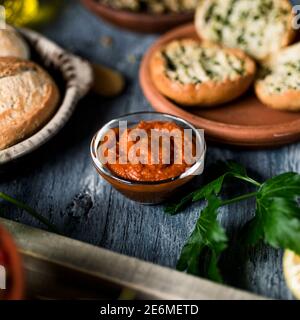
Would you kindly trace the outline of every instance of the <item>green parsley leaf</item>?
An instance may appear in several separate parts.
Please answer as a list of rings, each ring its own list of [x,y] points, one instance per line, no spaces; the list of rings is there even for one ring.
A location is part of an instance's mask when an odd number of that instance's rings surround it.
[[[222,170],[225,173],[205,186],[189,194],[183,198],[177,203],[170,204],[165,208],[165,212],[174,215],[182,211],[189,203],[199,201],[207,198],[211,195],[218,195],[221,191],[224,182],[226,178],[232,177],[249,182],[255,185],[259,186],[260,184],[249,177],[244,167],[232,161],[225,162],[219,162],[218,165]]]
[[[193,193],[193,202],[198,201],[203,199],[207,199],[207,197],[213,194],[218,195],[221,191],[224,182],[226,178],[233,177],[244,180],[247,180],[252,179],[248,177],[247,173],[244,167],[232,161],[229,161],[225,162],[219,162],[219,165],[225,173],[221,176]]]
[[[231,174],[229,173],[227,173],[223,175],[209,183],[207,185],[200,189],[195,191],[193,194],[192,200],[193,202],[198,201],[203,199],[207,199],[210,195],[218,195],[220,192],[222,188],[225,178]]]
[[[185,197],[178,203],[168,207],[170,212],[173,214],[180,210],[190,202],[206,199],[208,204],[202,211],[194,230],[182,250],[177,266],[179,270],[194,274],[199,274],[200,268],[200,258],[208,277],[213,280],[218,281],[222,280],[218,267],[218,260],[221,253],[227,248],[228,240],[224,230],[217,221],[218,211],[220,207],[255,197],[256,199],[256,216],[247,224],[246,235],[246,245],[254,245],[260,241],[264,241],[265,243],[277,248],[289,249],[300,254],[300,208],[299,204],[300,192],[300,174],[296,173],[285,173],[268,180],[261,184],[249,177],[245,169],[241,166],[231,161],[223,163],[224,170],[222,175],[205,186],[191,193]],[[224,182],[227,177],[233,177],[255,185],[257,187],[256,191],[244,194],[231,199],[222,200],[218,197],[222,189]],[[209,253],[209,260],[202,259],[203,253]]]
[[[176,268],[181,271],[187,271],[187,272],[195,275],[199,274],[200,265],[199,265],[201,253],[208,252],[210,255],[208,262],[207,271],[208,276],[213,280],[218,281],[222,280],[217,264],[220,253],[227,248],[227,244],[228,240],[224,230],[217,220],[218,212],[217,211],[221,204],[221,200],[214,195],[210,195],[208,198],[208,203],[205,209],[201,213],[194,230],[183,248]]]
[[[299,254],[300,254],[300,209],[298,200],[300,196],[300,175],[296,173],[285,173],[266,181],[258,190],[257,197],[256,214],[254,218],[250,221],[247,232],[248,236],[248,243],[254,245],[260,240],[276,248],[280,248],[289,249]]]

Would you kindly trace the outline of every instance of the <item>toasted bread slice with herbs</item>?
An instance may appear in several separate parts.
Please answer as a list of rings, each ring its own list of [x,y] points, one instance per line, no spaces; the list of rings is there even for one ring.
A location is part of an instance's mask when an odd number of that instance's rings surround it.
[[[296,34],[293,25],[294,14],[289,0],[200,0],[196,13],[195,24],[197,32],[201,38],[219,43],[227,47],[238,48],[242,49],[250,56],[258,60],[264,59],[269,55],[289,45],[293,40]]]
[[[226,49],[212,43],[191,39],[183,39],[170,42],[155,52],[152,56],[150,66],[152,79],[155,85],[160,92],[167,97],[182,105],[189,106],[207,107],[214,106],[228,102],[242,95],[250,86],[254,79],[256,68],[255,62],[239,49]]]
[[[258,78],[255,84],[255,90],[258,98],[267,106],[277,109],[293,111],[300,111],[300,43],[296,44],[281,50],[263,63],[259,72]]]

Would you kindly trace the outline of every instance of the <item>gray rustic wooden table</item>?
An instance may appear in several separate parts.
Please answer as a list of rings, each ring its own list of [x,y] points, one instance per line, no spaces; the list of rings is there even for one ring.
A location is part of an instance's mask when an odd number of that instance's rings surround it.
[[[69,123],[55,138],[33,154],[17,163],[16,167],[7,169],[0,177],[0,190],[22,200],[50,219],[67,236],[161,265],[174,268],[182,246],[192,229],[202,206],[197,204],[178,216],[172,217],[164,214],[162,206],[143,206],[126,199],[100,178],[93,168],[89,154],[89,144],[94,133],[106,122],[123,114],[136,111],[151,110],[140,89],[138,78],[139,63],[146,50],[158,36],[152,35],[141,35],[119,30],[104,23],[84,9],[77,1],[68,1],[66,8],[55,21],[40,31],[67,49],[92,61],[102,63],[117,69],[126,75],[128,85],[125,93],[114,99],[106,99],[90,95],[80,102],[74,115]],[[222,270],[227,284],[274,298],[292,298],[285,284],[282,273],[282,252],[262,245],[247,252],[238,247],[239,228],[253,215],[253,202],[247,201],[223,209],[220,218],[222,223],[231,234],[232,244],[222,258]],[[208,145],[207,168],[217,160],[233,159],[248,167],[254,175],[262,180],[285,171],[300,171],[300,144],[294,144],[277,149],[253,151]],[[43,228],[38,222],[26,214],[8,205],[1,203],[1,216],[30,225]],[[101,39],[108,36],[114,40],[111,46],[103,46]],[[196,183],[201,184],[202,179],[198,179]],[[210,177],[206,174],[205,179]]]

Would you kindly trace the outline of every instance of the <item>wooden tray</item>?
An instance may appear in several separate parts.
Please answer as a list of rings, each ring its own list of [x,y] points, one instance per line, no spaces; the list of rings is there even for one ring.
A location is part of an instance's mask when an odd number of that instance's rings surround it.
[[[149,67],[149,63],[152,53],[166,43],[172,40],[185,37],[198,38],[193,24],[189,24],[177,28],[160,37],[152,46],[145,55],[141,64],[140,71],[140,82],[144,94],[154,109],[160,112],[168,113],[182,118],[188,121],[197,127],[205,130],[206,138],[212,141],[220,143],[248,147],[272,147],[294,142],[300,140],[300,113],[296,113],[277,111],[266,107],[256,99],[252,88],[247,94],[235,101],[223,106],[209,109],[189,108],[185,108],[181,107],[162,95],[156,88],[151,79]]]
[[[150,33],[154,33],[163,32],[168,30],[179,25],[192,21],[194,16],[194,12],[184,13],[156,14],[144,13],[137,13],[121,10],[114,9],[100,3],[95,0],[81,0],[84,5],[92,12],[98,16],[102,18],[108,22],[114,25],[137,32]]]
[[[198,299],[237,300],[262,299],[264,298],[244,291],[217,284],[209,281],[167,268],[156,265],[67,238],[41,230],[33,228],[8,220],[0,218],[0,222],[13,235],[23,257],[26,278],[27,298],[50,299],[117,299],[126,289],[127,297],[129,293],[132,299]]]

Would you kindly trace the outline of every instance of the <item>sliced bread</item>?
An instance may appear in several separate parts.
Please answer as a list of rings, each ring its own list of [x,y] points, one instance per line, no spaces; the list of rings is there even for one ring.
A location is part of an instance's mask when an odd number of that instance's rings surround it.
[[[295,36],[295,31],[293,25],[294,14],[289,0],[200,0],[196,13],[195,24],[197,32],[202,39],[213,41],[221,44],[227,47],[238,48],[243,50],[252,57],[258,60],[264,59],[270,54],[275,52],[291,43]]]
[[[243,94],[250,86],[255,76],[256,66],[253,60],[248,57],[245,53],[238,49],[226,49],[214,44],[192,39],[182,39],[170,42],[155,52],[152,57],[150,65],[152,79],[157,88],[162,94],[180,104],[186,106],[208,107],[218,105],[232,100]]]
[[[258,98],[266,105],[273,108],[283,110],[296,111],[300,110],[300,43],[296,44],[281,50],[281,51],[271,57],[263,63],[260,69],[258,78],[255,84],[255,90]]]

